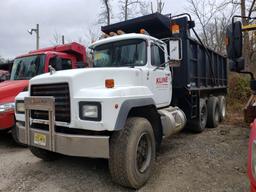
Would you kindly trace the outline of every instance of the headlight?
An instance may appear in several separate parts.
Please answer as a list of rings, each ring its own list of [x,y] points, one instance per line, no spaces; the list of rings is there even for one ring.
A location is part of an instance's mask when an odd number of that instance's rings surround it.
[[[79,102],[79,113],[80,119],[86,120],[99,121],[101,120],[101,104],[97,102]]]
[[[254,140],[252,144],[252,152],[251,150],[252,156],[252,171],[254,179],[256,180],[256,140]]]
[[[0,113],[3,112],[13,111],[15,107],[15,103],[11,102],[13,103],[6,103],[0,104]]]
[[[25,106],[24,101],[18,101],[17,99],[16,104],[16,112],[19,113],[25,113]]]

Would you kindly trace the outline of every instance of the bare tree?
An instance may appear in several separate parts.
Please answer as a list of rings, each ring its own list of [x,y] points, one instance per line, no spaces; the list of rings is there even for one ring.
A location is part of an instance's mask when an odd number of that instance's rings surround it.
[[[101,0],[102,5],[101,9],[102,9],[101,13],[99,15],[99,19],[98,23],[103,24],[105,24],[110,25],[111,21],[111,11],[112,11],[110,3],[111,0]]]
[[[84,44],[88,45],[97,40],[98,40],[101,34],[100,28],[99,26],[94,24],[91,24],[86,27],[87,30],[85,34],[86,43]]]
[[[195,0],[187,0],[189,6],[188,10],[191,14],[195,16],[197,23],[197,27],[200,32],[200,36],[204,44],[210,47],[216,51],[225,54],[225,50],[226,51],[224,42],[225,42],[226,27],[231,23],[233,17],[238,9],[238,4],[232,2],[222,1],[223,2],[212,0],[207,0],[203,1]]]
[[[145,7],[148,4],[144,1],[140,0],[119,0],[120,10],[121,10],[120,13],[122,17],[122,19],[126,21],[127,20],[133,16],[137,15],[142,12],[143,12],[142,15],[144,15],[146,10]],[[139,9],[140,7],[140,11]]]
[[[52,45],[58,45],[62,44],[62,38],[61,34],[55,31],[52,37],[52,41],[51,39],[50,42]]]
[[[152,3],[151,1],[151,11],[152,13],[157,12],[162,13],[163,11],[164,5],[165,7],[165,2],[164,2],[161,0],[156,0],[156,11],[154,11],[153,1]]]

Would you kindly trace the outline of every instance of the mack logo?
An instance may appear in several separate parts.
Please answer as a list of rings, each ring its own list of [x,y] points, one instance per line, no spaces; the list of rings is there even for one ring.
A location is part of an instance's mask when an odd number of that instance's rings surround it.
[[[156,84],[167,84],[168,82],[168,77],[160,77],[156,78]]]

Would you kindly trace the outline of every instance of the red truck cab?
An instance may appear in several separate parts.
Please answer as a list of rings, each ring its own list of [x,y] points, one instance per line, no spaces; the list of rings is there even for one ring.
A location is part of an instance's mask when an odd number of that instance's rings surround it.
[[[84,46],[74,42],[73,43],[56,46],[32,51],[27,54],[15,58],[11,72],[10,80],[0,83],[0,131],[5,130],[7,131],[14,127],[15,123],[14,109],[15,105],[15,97],[21,92],[27,90],[29,81],[32,77],[49,71],[49,64],[56,70],[63,70],[70,69],[87,67],[86,60],[86,50]]]

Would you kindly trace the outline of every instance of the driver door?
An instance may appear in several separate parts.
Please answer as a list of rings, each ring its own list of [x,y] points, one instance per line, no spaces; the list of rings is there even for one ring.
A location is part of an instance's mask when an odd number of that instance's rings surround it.
[[[171,74],[168,63],[162,66],[160,65],[164,64],[167,60],[167,53],[164,46],[158,45],[154,44],[156,43],[151,43],[150,50],[151,48],[151,66],[149,71],[150,79],[150,84],[151,82],[150,88],[154,96],[154,99],[156,103],[157,107],[163,107],[169,105],[171,101],[171,93],[172,89],[171,84]]]

